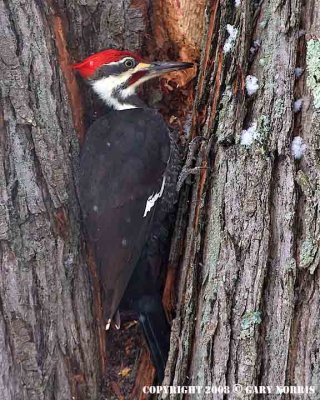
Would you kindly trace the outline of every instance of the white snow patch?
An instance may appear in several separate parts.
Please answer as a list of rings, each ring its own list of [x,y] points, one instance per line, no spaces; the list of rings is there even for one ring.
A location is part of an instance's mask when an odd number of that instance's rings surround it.
[[[296,69],[295,67],[294,73],[296,78],[302,77],[301,76],[304,70],[303,68],[297,67]]]
[[[301,99],[296,100],[293,105],[293,109],[294,113],[299,113],[297,112],[301,111],[303,103],[303,99],[299,98]]]
[[[307,146],[304,141],[300,136],[296,136],[293,140],[291,146],[291,152],[294,158],[297,159],[301,159],[303,156],[306,150]]]
[[[241,5],[241,0],[235,0],[235,6],[238,7]]]
[[[246,78],[245,82],[246,90],[248,95],[251,96],[256,93],[259,88],[258,80],[257,77],[256,77],[252,75],[248,75]]]
[[[164,189],[166,178],[167,177],[163,177],[162,185],[159,193],[153,194],[148,198],[145,209],[143,217],[146,217],[147,213],[152,209],[158,199],[162,196]]]
[[[255,140],[259,138],[259,133],[257,130],[257,123],[255,122],[247,129],[242,131],[240,140],[240,144],[244,146],[251,146]]]
[[[238,33],[238,30],[231,25],[229,24],[227,24],[226,28],[229,35],[229,36],[225,43],[223,47],[223,50],[225,54],[231,51],[232,47],[233,47]]]

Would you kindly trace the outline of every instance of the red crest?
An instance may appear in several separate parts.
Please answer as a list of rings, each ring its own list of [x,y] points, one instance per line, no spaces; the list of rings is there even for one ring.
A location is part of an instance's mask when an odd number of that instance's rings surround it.
[[[122,51],[111,49],[105,50],[98,53],[92,55],[88,57],[81,62],[73,65],[72,67],[80,73],[83,78],[89,78],[93,75],[97,68],[101,67],[102,65],[107,64],[111,62],[116,62],[120,60],[125,57],[131,57],[138,61],[142,60],[140,56],[136,54],[129,51]]]

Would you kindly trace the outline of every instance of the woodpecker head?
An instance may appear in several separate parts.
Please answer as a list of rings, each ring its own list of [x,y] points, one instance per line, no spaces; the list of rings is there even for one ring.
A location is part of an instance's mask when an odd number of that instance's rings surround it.
[[[111,107],[120,110],[131,108],[135,108],[140,105],[135,95],[136,90],[142,83],[150,79],[172,71],[180,70],[192,67],[193,63],[179,62],[154,62],[150,63],[143,61],[141,57],[129,51],[109,50],[104,50],[89,57],[77,64],[73,65],[73,68],[78,71],[86,79],[90,82],[95,92]]]

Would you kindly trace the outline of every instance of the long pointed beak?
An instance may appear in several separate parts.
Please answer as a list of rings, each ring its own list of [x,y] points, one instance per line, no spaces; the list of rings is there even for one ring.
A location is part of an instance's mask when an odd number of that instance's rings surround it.
[[[181,70],[193,67],[194,65],[193,63],[185,62],[153,62],[152,64],[151,62],[149,69],[150,73],[157,75],[161,75],[168,72]]]
[[[193,63],[185,62],[155,62],[151,63],[141,62],[134,68],[131,78],[129,80],[129,85],[138,85],[150,79],[158,77],[166,73],[185,69],[193,67],[194,65]]]

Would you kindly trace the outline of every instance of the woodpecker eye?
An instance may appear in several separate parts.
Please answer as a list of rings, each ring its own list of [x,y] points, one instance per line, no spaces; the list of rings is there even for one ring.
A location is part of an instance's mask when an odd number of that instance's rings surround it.
[[[135,60],[132,58],[127,58],[126,60],[125,58],[124,65],[128,68],[133,68],[135,65]]]

